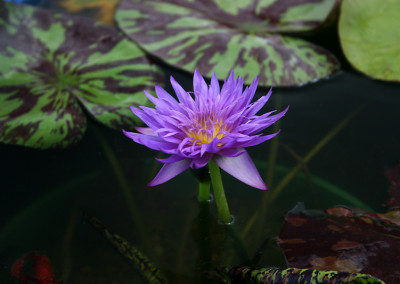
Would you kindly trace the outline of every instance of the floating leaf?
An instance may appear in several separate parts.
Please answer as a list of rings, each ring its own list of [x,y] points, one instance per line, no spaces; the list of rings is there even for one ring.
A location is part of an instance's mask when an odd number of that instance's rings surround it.
[[[140,105],[149,103],[142,90],[154,84],[155,76],[158,76],[156,68],[152,66],[138,47],[120,34],[113,28],[80,18],[70,17],[33,7],[0,2],[0,142],[39,148],[64,147],[79,142],[86,128],[86,119],[81,105],[96,119],[107,126],[115,128],[131,128],[135,123],[130,112],[129,105]]]
[[[288,266],[293,267],[327,270],[334,270],[355,273],[367,273],[390,283],[399,283],[400,279],[399,271],[400,267],[399,257],[400,253],[400,221],[398,211],[392,211],[385,214],[379,214],[353,211],[347,208],[341,207],[328,209],[324,212],[320,211],[307,211],[300,205],[286,215],[285,222],[277,242],[284,251]]]
[[[83,11],[89,9],[93,9],[97,11],[95,18],[101,21],[110,25],[114,25],[114,14],[116,6],[118,1],[116,0],[64,0],[60,3],[60,7],[61,6],[70,12],[75,13]]]
[[[355,68],[368,75],[377,79],[393,81],[400,81],[400,46],[399,42],[400,34],[400,23],[399,19],[400,9],[400,1],[396,0],[377,1],[375,0],[343,0],[339,22],[339,35],[343,51],[346,57]]]
[[[85,219],[93,226],[93,228],[105,238],[106,238],[111,245],[120,253],[129,260],[129,262],[133,264],[136,269],[141,275],[142,277],[150,283],[167,283],[167,280],[160,270],[151,263],[148,258],[141,253],[137,248],[131,245],[128,241],[116,234],[110,231],[94,217],[84,214]]]
[[[260,76],[260,85],[279,85],[284,86],[299,85],[325,77],[337,71],[340,65],[336,58],[324,49],[301,39],[277,34],[277,32],[289,32],[308,31],[317,27],[327,18],[329,13],[335,8],[338,1],[334,0],[304,1],[300,3],[293,1],[236,1],[214,0],[205,1],[173,0],[166,1],[156,0],[121,0],[115,18],[118,25],[129,37],[142,46],[145,50],[170,64],[190,72],[197,68],[203,75],[210,77],[213,71],[219,78],[227,77],[232,69],[248,83],[256,76]]]
[[[315,269],[305,269],[289,268],[285,269],[277,268],[268,268],[254,269],[247,267],[231,267],[223,270],[219,272],[221,283],[252,283],[257,284],[257,283],[280,284],[303,283],[323,284],[336,283],[371,283],[384,284],[384,282],[367,274],[352,273],[333,271],[323,271]]]

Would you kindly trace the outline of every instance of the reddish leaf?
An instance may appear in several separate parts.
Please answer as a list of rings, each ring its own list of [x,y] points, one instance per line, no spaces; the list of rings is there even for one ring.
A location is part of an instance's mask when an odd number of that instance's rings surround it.
[[[389,283],[400,283],[400,213],[396,211],[391,211],[385,214],[365,213],[357,213],[342,207],[328,209],[317,216],[306,211],[301,205],[286,215],[285,222],[277,242],[284,251],[288,267],[311,268],[325,270],[332,270],[370,274]]]
[[[35,283],[42,284],[61,284],[64,282],[56,280],[53,280],[54,276],[54,272],[50,261],[47,256],[42,256],[34,252],[29,252],[17,260],[13,265],[11,269],[11,274],[17,278],[21,284]],[[34,271],[34,276],[29,275],[28,270],[29,272],[28,266],[32,267]]]

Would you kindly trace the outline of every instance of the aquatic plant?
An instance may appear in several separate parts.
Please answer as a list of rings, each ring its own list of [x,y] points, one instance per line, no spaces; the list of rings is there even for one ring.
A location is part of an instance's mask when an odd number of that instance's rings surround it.
[[[19,5],[0,1],[1,18],[0,23],[0,114],[0,142],[42,149],[68,147],[77,143],[82,139],[87,127],[87,114],[97,121],[111,128],[132,128],[136,123],[126,105],[144,105],[150,103],[141,91],[148,86],[153,86],[155,81],[160,82],[160,71],[146,57],[139,47],[124,37],[114,28],[87,19],[65,15],[26,5]]]
[[[227,77],[233,68],[243,76],[246,84],[250,84],[252,78],[259,75],[259,84],[263,86],[291,86],[314,82],[337,72],[340,68],[340,63],[332,53],[321,47],[292,35],[302,32],[311,32],[332,21],[337,13],[340,1],[336,0],[324,1],[320,0],[284,1],[271,0],[267,1],[224,1],[218,0],[200,1],[178,0],[121,0],[116,10],[115,21],[122,32],[142,47],[145,51],[175,67],[190,72],[197,68],[202,75],[210,78],[213,71],[220,77]]]
[[[233,70],[221,88],[214,72],[209,87],[196,69],[194,74],[193,93],[186,92],[171,76],[171,84],[178,98],[178,102],[160,86],[154,86],[158,99],[147,92],[145,93],[149,100],[154,104],[156,108],[142,107],[131,107],[133,113],[143,121],[148,127],[136,127],[139,133],[123,131],[125,135],[137,143],[144,145],[152,149],[161,151],[172,156],[165,159],[156,159],[164,165],[157,175],[148,185],[153,186],[162,184],[189,168],[196,169],[204,167],[208,164],[215,197],[219,210],[223,207],[228,207],[220,203],[226,203],[219,171],[219,167],[241,181],[253,187],[263,190],[267,188],[245,148],[259,144],[276,136],[279,132],[267,135],[258,134],[280,119],[286,112],[288,108],[277,114],[271,115],[274,111],[257,116],[256,113],[265,105],[271,94],[271,90],[255,102],[251,103],[257,87],[258,78],[254,79],[251,85],[243,90],[243,78],[235,78]],[[223,213],[219,211],[221,220],[232,220],[228,212]]]

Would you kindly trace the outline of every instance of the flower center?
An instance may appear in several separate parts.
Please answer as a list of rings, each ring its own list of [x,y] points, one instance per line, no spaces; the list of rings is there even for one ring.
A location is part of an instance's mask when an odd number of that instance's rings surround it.
[[[185,131],[188,136],[193,139],[189,140],[196,145],[196,143],[203,144],[207,144],[211,143],[216,136],[219,140],[228,135],[220,132],[226,131],[226,125],[223,125],[223,122],[219,120],[215,122],[212,117],[208,119],[203,118],[199,119],[189,128]],[[222,146],[222,143],[219,143],[218,146]]]

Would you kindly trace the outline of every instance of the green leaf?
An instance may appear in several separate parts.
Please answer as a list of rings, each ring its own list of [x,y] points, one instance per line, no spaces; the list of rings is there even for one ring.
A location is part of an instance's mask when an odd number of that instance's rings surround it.
[[[149,103],[143,92],[144,88],[150,88],[159,74],[156,68],[150,64],[142,51],[133,43],[125,38],[115,29],[86,19],[67,16],[28,6],[0,2],[0,97],[0,142],[44,149],[56,147],[67,147],[80,141],[86,129],[86,118],[81,106],[94,118],[105,125],[118,129],[123,128],[133,128],[135,122],[128,105],[145,105]]]
[[[196,69],[205,76],[210,77],[214,71],[219,78],[227,77],[232,69],[239,75],[245,78],[245,82],[249,84],[253,78],[259,75],[261,85],[293,86],[311,82],[330,75],[338,70],[340,65],[336,58],[324,49],[301,39],[279,34],[291,32],[310,31],[321,25],[336,8],[337,0],[317,1],[302,1],[298,3],[291,1],[226,1],[222,0],[206,1],[172,0],[167,1],[155,0],[122,0],[118,6],[115,18],[118,25],[129,37],[150,53],[175,66],[190,72]]]
[[[280,284],[300,283],[317,284],[322,283],[326,284],[333,283],[368,283],[385,284],[382,280],[378,279],[367,274],[352,273],[333,271],[325,271],[314,269],[305,269],[289,268],[285,269],[279,268],[267,268],[255,269],[247,267],[231,267],[233,268],[228,268],[219,273],[223,283],[257,283]]]
[[[343,0],[339,22],[339,34],[342,47],[345,55],[351,64],[358,70],[367,75],[377,79],[392,81],[400,81],[400,22],[399,18],[400,10],[400,1],[396,0],[377,1],[375,0]]]
[[[85,219],[89,222],[96,231],[100,234],[120,253],[131,263],[144,279],[151,283],[167,283],[167,280],[160,270],[151,263],[148,258],[141,253],[137,248],[133,246],[125,239],[107,229],[106,227],[95,218],[86,214],[84,214]]]

